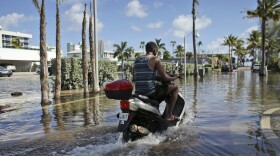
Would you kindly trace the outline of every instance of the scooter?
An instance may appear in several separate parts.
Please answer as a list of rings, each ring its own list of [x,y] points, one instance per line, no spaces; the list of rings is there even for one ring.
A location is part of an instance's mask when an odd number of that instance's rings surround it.
[[[163,115],[165,113],[165,109],[162,115],[159,109],[159,105],[162,101],[155,100],[143,95],[132,94],[133,84],[127,80],[117,80],[106,85],[104,90],[107,97],[113,99],[120,100],[120,108],[122,112],[117,115],[119,119],[118,129],[117,130],[122,133],[123,142],[134,141],[150,134],[151,133],[160,132],[167,129],[169,127],[174,126],[178,126],[182,120],[185,110],[185,102],[183,96],[179,92],[172,114],[178,117],[179,120],[170,121],[164,120]],[[168,100],[168,96],[165,100]]]

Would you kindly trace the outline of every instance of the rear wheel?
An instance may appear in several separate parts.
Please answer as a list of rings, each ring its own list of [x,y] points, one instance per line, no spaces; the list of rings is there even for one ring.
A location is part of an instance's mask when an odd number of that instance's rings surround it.
[[[122,137],[123,144],[124,143],[129,142],[131,140],[130,135],[131,131],[130,133],[129,129],[126,129],[122,134],[123,139]]]

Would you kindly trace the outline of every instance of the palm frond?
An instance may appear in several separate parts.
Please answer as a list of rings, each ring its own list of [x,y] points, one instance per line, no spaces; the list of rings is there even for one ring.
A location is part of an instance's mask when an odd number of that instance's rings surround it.
[[[40,14],[41,10],[40,5],[38,0],[32,0],[34,5],[36,8],[38,13]]]

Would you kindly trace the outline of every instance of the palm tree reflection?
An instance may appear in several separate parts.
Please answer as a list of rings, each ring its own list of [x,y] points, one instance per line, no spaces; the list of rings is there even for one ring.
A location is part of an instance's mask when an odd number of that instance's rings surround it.
[[[63,111],[64,112],[62,107],[60,98],[56,99],[55,98],[54,109],[54,113],[57,124],[57,129],[59,130],[63,130],[64,128],[64,121],[63,119],[64,115]]]
[[[42,107],[42,113],[40,122],[43,124],[43,129],[46,134],[50,132],[50,125],[52,117],[51,116],[49,112],[49,105],[46,105]]]
[[[99,125],[100,123],[100,107],[99,109],[100,102],[100,98],[98,93],[97,95],[96,93],[95,98],[93,98],[93,119],[95,123],[95,125]]]

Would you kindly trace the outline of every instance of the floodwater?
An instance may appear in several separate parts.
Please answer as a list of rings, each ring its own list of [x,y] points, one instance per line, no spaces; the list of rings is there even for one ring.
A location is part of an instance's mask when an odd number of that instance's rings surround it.
[[[31,74],[18,76],[15,75],[9,78],[0,78],[0,104],[8,104],[18,109],[17,110],[0,114],[0,155],[115,155],[196,155],[275,155],[274,149],[264,137],[260,128],[260,119],[263,111],[272,108],[279,107],[280,101],[279,95],[280,89],[280,75],[271,73],[266,77],[260,77],[255,73],[251,73],[251,71],[238,71],[230,73],[218,73],[209,74],[198,80],[194,80],[192,75],[186,78],[186,87],[183,80],[175,82],[180,86],[181,93],[185,94],[186,104],[186,114],[182,124],[178,127],[172,127],[162,133],[150,135],[141,140],[124,144],[122,143],[120,133],[116,132],[118,120],[115,115],[120,112],[118,101],[107,99],[102,92],[86,99],[77,91],[69,91],[63,92],[61,101],[57,101],[50,105],[41,107],[40,103],[40,89],[39,76],[35,74]],[[17,97],[11,97],[10,92],[19,91],[23,92],[23,96]],[[165,107],[162,103],[161,110]]]

